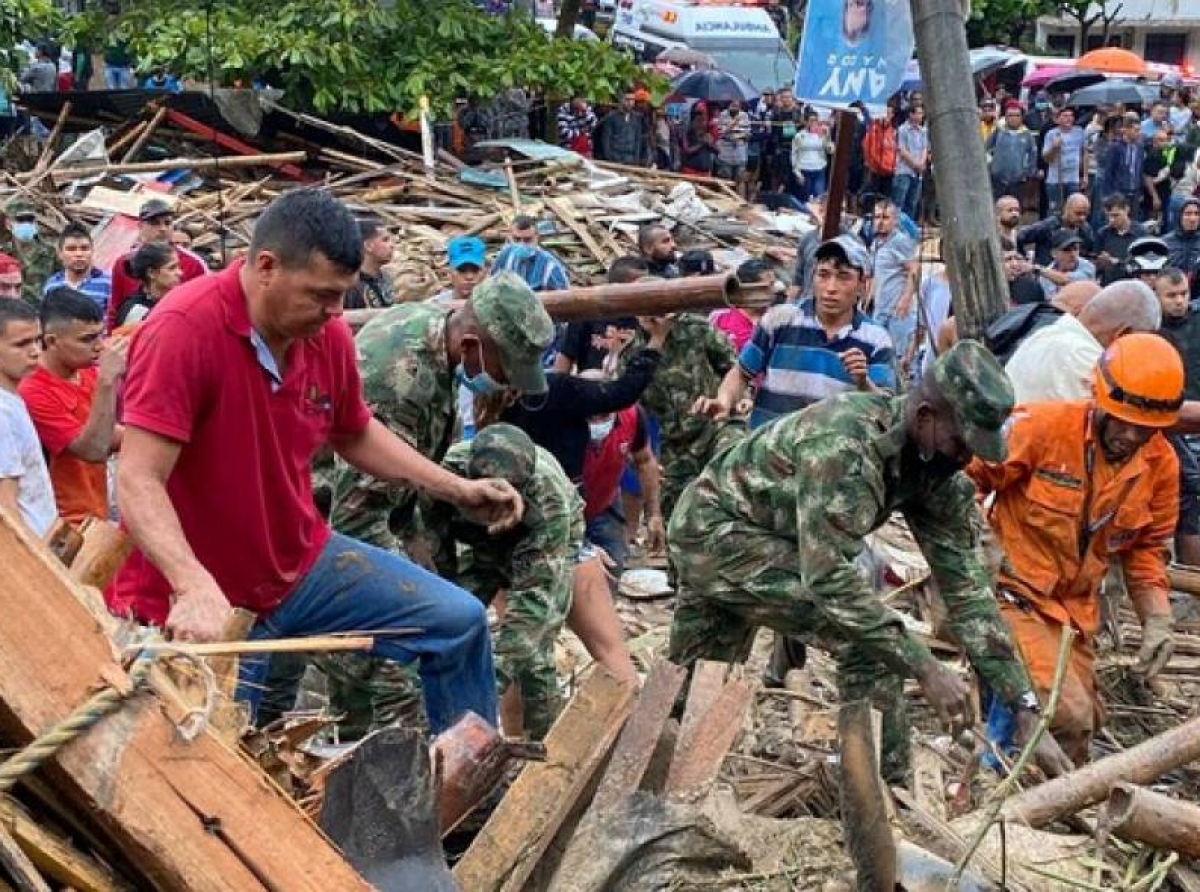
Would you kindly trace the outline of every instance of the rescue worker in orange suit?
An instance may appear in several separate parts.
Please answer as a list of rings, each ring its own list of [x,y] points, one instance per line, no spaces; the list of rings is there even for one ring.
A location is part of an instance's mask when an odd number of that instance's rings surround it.
[[[1100,587],[1110,560],[1120,561],[1144,635],[1137,668],[1147,679],[1160,672],[1172,653],[1172,620],[1168,602],[1167,549],[1177,522],[1179,483],[1178,460],[1161,430],[1176,423],[1185,388],[1182,361],[1169,343],[1155,334],[1141,333],[1120,337],[1104,351],[1094,371],[1094,398],[1085,401],[1032,403],[1017,407],[1012,414],[1006,461],[995,464],[975,460],[966,470],[982,494],[996,496],[987,514],[1005,556],[996,577],[999,604],[1043,706],[1051,690],[1063,626],[1075,631],[1059,703],[1050,731],[1076,765],[1087,762],[1092,734],[1102,725],[1106,714],[1095,684],[1093,643],[1100,624]],[[996,698],[987,698],[988,738],[1003,751],[1012,752],[1013,718]]]

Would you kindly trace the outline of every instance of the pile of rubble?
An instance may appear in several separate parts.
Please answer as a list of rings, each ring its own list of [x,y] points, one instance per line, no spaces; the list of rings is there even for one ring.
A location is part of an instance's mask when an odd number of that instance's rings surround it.
[[[175,107],[186,100],[150,94],[146,104],[124,120],[112,114],[100,119],[76,115],[69,100],[55,112],[39,111],[54,128],[48,141],[25,155],[26,172],[17,174],[20,159],[10,159],[0,186],[0,202],[19,197],[36,202],[51,234],[72,218],[93,225],[99,267],[125,252],[136,236],[136,209],[151,195],[173,204],[178,225],[194,239],[191,247],[221,265],[248,245],[252,222],[268,200],[296,184],[321,184],[360,212],[376,215],[398,233],[396,259],[389,269],[403,298],[416,300],[430,296],[444,286],[446,241],[458,235],[480,235],[492,250],[502,245],[514,216],[525,214],[539,218],[543,244],[562,258],[577,286],[598,281],[613,258],[636,251],[636,229],[659,219],[676,226],[680,242],[719,253],[726,267],[765,252],[790,257],[796,236],[814,226],[806,214],[775,213],[747,205],[727,181],[593,162],[575,153],[533,140],[499,140],[474,146],[490,160],[470,168],[447,152],[437,152],[429,166],[422,155],[346,126],[290,112],[264,97],[243,90],[239,107],[253,102],[259,116],[289,123],[291,131],[263,127],[247,138],[205,103],[202,94],[185,94],[189,114]],[[79,126],[105,125],[76,133]]]

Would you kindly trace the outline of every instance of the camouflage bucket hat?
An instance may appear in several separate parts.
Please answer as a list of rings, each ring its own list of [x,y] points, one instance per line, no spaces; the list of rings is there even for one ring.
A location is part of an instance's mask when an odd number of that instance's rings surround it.
[[[548,389],[541,359],[554,340],[554,326],[538,297],[521,278],[509,272],[502,272],[487,279],[475,289],[470,302],[479,323],[499,349],[502,364],[509,385],[528,394],[543,394]]]
[[[533,477],[536,461],[536,446],[524,431],[510,424],[499,423],[486,426],[470,442],[470,449],[465,471],[468,477],[473,479],[490,478],[505,479],[519,489]]]
[[[37,212],[33,204],[26,200],[22,199],[14,199],[6,204],[3,208],[4,214],[8,217],[14,219],[22,217],[35,217]]]
[[[960,341],[938,359],[932,370],[934,380],[942,394],[953,409],[964,440],[976,456],[991,462],[1003,462],[1007,454],[1004,427],[1015,403],[1014,392],[1010,381],[995,357],[979,342],[967,339]]]

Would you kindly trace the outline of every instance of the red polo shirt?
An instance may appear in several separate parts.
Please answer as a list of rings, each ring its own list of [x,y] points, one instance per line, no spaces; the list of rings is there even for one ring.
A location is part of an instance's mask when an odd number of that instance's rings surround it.
[[[238,263],[218,275],[201,277],[172,291],[140,327],[131,344],[123,421],[183,444],[167,488],[187,540],[233,606],[265,614],[281,604],[312,566],[331,535],[312,501],[310,464],[317,451],[332,438],[352,436],[366,429],[372,415],[362,398],[352,335],[343,321],[329,324],[314,338],[294,342],[288,350],[284,380],[278,385],[254,341]],[[169,611],[169,585],[140,552],[133,552],[106,593],[109,608],[120,616],[131,612],[141,621],[163,625]]]

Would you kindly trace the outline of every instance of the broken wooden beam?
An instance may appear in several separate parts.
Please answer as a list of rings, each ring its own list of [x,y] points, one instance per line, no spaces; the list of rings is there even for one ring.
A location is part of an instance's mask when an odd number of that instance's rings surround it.
[[[70,565],[69,574],[82,585],[90,586],[103,590],[112,579],[132,550],[132,544],[124,532],[113,522],[90,517],[81,527],[83,543]]]
[[[639,788],[686,675],[685,669],[661,660],[652,667],[631,714],[617,743],[592,803],[592,809],[603,810],[636,792]]]
[[[24,852],[2,824],[0,822],[0,863],[16,885],[17,892],[51,892],[50,887]]]
[[[87,165],[76,167],[64,167],[52,170],[51,176],[56,182],[100,175],[160,172],[175,170],[190,170],[196,172],[211,172],[229,169],[256,167],[277,167],[305,161],[306,154],[301,151],[287,153],[257,154],[216,157],[182,157],[150,162],[119,164]]]
[[[229,151],[239,153],[244,156],[254,155],[257,151],[253,146],[210,125],[206,125],[175,109],[167,108],[166,116],[170,123],[186,131],[206,139]],[[270,166],[274,167],[282,174],[293,180],[302,181],[307,179],[303,171],[294,165],[306,157],[308,153],[298,153],[300,157],[273,162]]]
[[[1026,790],[1008,799],[1001,809],[1001,818],[1011,822],[1023,822],[1036,829],[1104,800],[1118,783],[1146,784],[1179,767],[1200,758],[1200,715],[1121,752],[1112,754],[1055,779]]]
[[[1097,829],[1124,839],[1147,844],[1158,849],[1177,852],[1182,856],[1190,858],[1200,857],[1200,806],[1177,800],[1151,790],[1131,784],[1121,783],[1114,786],[1100,813]]]
[[[554,836],[604,760],[629,716],[634,689],[599,666],[584,682],[545,738],[547,761],[527,764],[453,871],[460,887],[471,892],[520,892]]]
[[[4,795],[0,797],[0,825],[17,844],[40,873],[58,883],[81,892],[122,892],[126,887],[118,882],[109,869],[78,851],[61,838],[40,825],[11,797]]]
[[[116,714],[108,716],[57,751],[51,768],[56,790],[77,810],[89,814],[130,862],[138,865],[148,886],[204,892],[262,892],[267,877],[271,888],[315,892],[331,888],[369,892],[367,885],[295,806],[255,765],[205,732],[185,743],[174,724],[184,717],[162,672],[154,672],[153,691],[132,694]],[[114,658],[113,644],[77,597],[69,576],[39,544],[31,541],[0,511],[0,613],[7,617],[0,629],[0,730],[19,747],[57,726],[102,685],[128,686],[128,677]]]
[[[664,792],[668,794],[700,797],[707,794],[716,780],[725,758],[741,733],[753,696],[750,685],[740,678],[725,683],[713,703],[694,724],[689,726],[685,719],[671,764]]]

